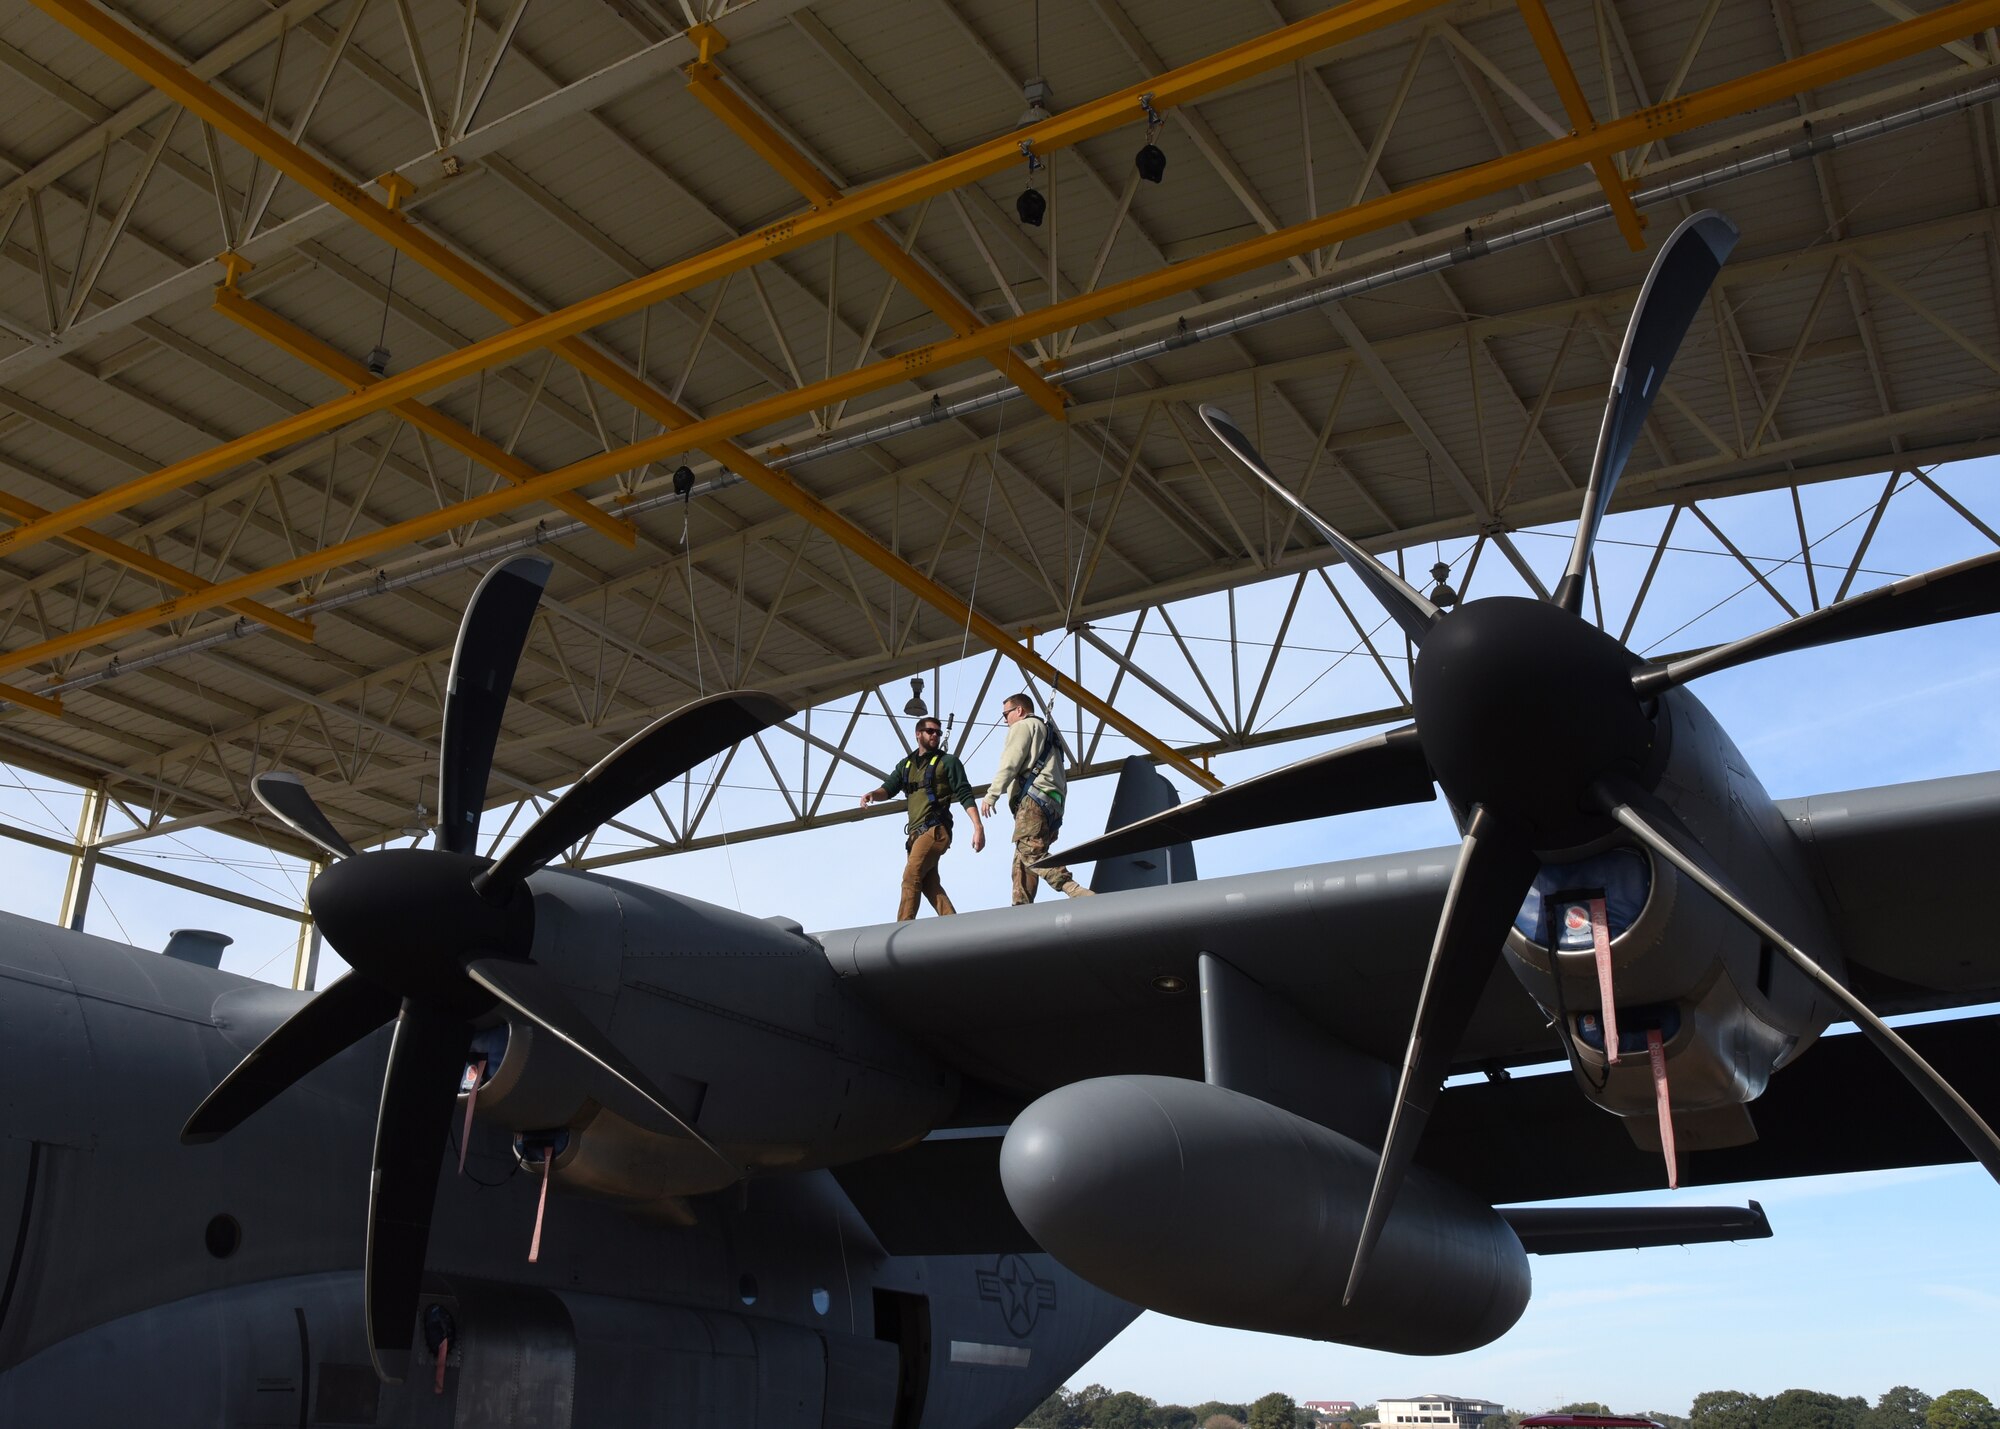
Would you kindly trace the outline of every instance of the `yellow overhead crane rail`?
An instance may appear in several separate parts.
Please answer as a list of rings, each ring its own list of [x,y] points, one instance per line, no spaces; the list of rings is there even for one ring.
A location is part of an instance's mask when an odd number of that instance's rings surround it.
[[[1652,139],[1694,128],[1946,43],[2000,22],[2000,0],[1960,0],[1941,9],[1603,124],[1011,319],[847,374],[780,394],[388,528],[1,656],[0,671],[18,669],[196,610],[265,590],[557,494],[692,446],[738,452],[763,478],[755,483],[898,580],[919,574],[794,482],[728,445],[728,438],[926,372],[993,355],[1021,342],[1256,269],[1306,251],[1604,158]],[[321,431],[543,346],[780,251],[852,226],[1016,162],[1018,138],[1010,136],[852,194],[830,209],[805,214],[479,343],[0,535],[0,555]],[[1139,93],[1151,89],[1155,108],[1183,102],[1292,58],[1429,8],[1442,0],[1361,0],[1021,132],[1041,149],[1074,142],[1127,121]],[[939,587],[933,603],[1128,735],[1132,725]],[[1212,789],[1215,778],[1141,732],[1142,745]],[[35,0],[67,23],[72,9],[106,21],[76,0]],[[121,60],[126,46],[158,55],[113,24]],[[382,208],[336,175],[354,198]]]

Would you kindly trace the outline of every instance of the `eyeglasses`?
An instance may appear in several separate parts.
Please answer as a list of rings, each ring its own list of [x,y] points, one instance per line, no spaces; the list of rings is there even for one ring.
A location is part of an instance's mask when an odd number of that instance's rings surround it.
[[[917,729],[916,733],[920,735],[937,735],[941,733],[941,727],[935,726],[924,726]]]
[[[1003,708],[1000,722],[1005,723],[1011,718],[1025,712],[1016,707],[1008,706]]]

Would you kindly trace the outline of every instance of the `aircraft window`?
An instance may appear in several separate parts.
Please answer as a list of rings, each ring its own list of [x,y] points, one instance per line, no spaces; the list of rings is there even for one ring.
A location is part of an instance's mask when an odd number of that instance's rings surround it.
[[[225,1213],[216,1215],[207,1225],[205,1233],[205,1244],[210,1254],[217,1259],[225,1259],[232,1255],[240,1245],[241,1235],[240,1225],[233,1217]]]
[[[755,1304],[758,1298],[758,1285],[754,1276],[746,1272],[740,1277],[739,1286],[739,1297],[743,1305],[747,1307]]]
[[[831,1300],[829,1292],[823,1288],[815,1288],[811,1295],[811,1301],[814,1311],[818,1314],[824,1316],[829,1312]]]

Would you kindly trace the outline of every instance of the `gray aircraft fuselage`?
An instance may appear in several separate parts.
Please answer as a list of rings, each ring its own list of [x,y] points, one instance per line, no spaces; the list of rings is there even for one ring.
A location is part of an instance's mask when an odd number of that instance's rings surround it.
[[[446,1157],[428,1258],[427,1299],[446,1304],[459,1328],[439,1394],[426,1357],[402,1386],[379,1386],[369,1363],[361,1309],[366,1167],[387,1031],[350,1050],[227,1139],[189,1148],[176,1140],[190,1107],[305,996],[107,941],[0,914],[0,1423],[585,1425],[693,1422],[754,1426],[1010,1426],[1137,1313],[1040,1256],[888,1257],[825,1170],[756,1176],[739,1191],[699,1199],[680,1225],[553,1182],[538,1264],[526,1262],[540,1179],[518,1167],[505,1130],[476,1120],[464,1179]],[[676,916],[739,918],[686,900]],[[611,884],[547,874],[596,897]]]

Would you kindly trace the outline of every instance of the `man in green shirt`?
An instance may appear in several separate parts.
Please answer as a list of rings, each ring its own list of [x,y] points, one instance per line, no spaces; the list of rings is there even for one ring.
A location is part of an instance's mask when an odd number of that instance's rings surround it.
[[[926,716],[917,722],[917,749],[899,761],[880,788],[863,794],[859,801],[864,808],[876,800],[907,793],[906,856],[897,921],[910,921],[916,917],[920,892],[940,916],[956,912],[942,885],[937,865],[952,843],[952,804],[963,806],[973,825],[972,849],[976,854],[986,846],[981,814],[960,760],[941,749],[941,727],[935,719]]]

